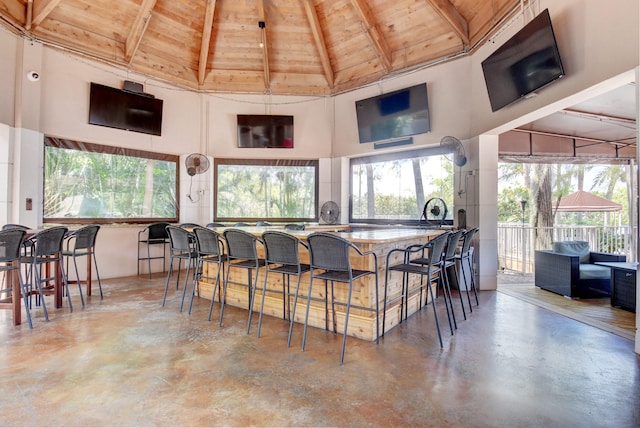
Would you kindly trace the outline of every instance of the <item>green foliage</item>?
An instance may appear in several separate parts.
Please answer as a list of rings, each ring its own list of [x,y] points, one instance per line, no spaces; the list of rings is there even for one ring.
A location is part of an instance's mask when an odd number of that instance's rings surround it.
[[[628,199],[626,185],[626,175],[628,166],[612,165],[587,165],[559,164],[553,166],[552,196],[552,210],[555,210],[559,198],[570,194],[585,187],[591,192],[622,205],[622,213],[587,212],[569,213],[557,212],[554,219],[554,224],[597,225],[610,224],[619,221],[623,224],[629,224],[629,218]],[[529,222],[529,212],[533,209],[531,205],[534,201],[528,183],[533,187],[535,183],[529,181],[536,179],[534,175],[527,175],[534,168],[536,164],[499,163],[499,186],[502,190],[498,193],[498,221],[518,223],[522,221],[522,209],[519,201],[525,198],[528,202],[525,211],[525,222]]]
[[[176,166],[175,162],[157,160],[128,156],[59,148],[47,146],[45,152],[44,218],[176,218]]]
[[[529,210],[529,190],[522,186],[504,189],[498,196],[498,222],[522,222],[523,214],[522,205],[520,201],[527,200],[527,204],[525,208],[524,218],[525,224],[528,220]]]
[[[217,181],[217,218],[258,218],[262,219],[279,218],[313,218],[315,211],[315,167],[302,166],[245,165],[219,165]]]

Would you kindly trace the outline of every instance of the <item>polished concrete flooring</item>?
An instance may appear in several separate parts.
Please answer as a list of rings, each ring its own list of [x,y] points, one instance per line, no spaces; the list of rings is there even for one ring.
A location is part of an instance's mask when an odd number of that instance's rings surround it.
[[[48,324],[39,309],[34,310],[34,329],[12,325],[9,311],[0,312],[0,426],[359,426],[513,427],[640,427],[640,357],[634,353],[632,342],[501,293],[484,290],[480,296],[480,306],[464,321],[460,319],[455,336],[449,336],[442,301],[438,301],[445,348],[439,347],[431,308],[427,307],[385,335],[379,344],[348,338],[345,365],[339,366],[341,336],[310,328],[306,352],[300,350],[302,328],[296,328],[291,349],[286,347],[287,322],[266,316],[261,339],[245,333],[247,311],[226,307],[224,327],[206,321],[209,301],[196,299],[192,316],[179,312],[179,294],[173,289],[164,308],[160,306],[165,277],[127,278],[104,280],[105,298],[93,295],[82,310],[78,295],[74,295],[74,313],[66,308],[51,310]]]

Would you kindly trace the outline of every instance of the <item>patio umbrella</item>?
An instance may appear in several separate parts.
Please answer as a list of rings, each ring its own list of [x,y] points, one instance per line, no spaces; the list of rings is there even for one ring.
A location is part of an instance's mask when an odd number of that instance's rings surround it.
[[[579,190],[562,198],[561,198],[556,208],[556,212],[612,212],[621,211],[622,208],[621,204],[616,203],[607,199],[582,190]]]

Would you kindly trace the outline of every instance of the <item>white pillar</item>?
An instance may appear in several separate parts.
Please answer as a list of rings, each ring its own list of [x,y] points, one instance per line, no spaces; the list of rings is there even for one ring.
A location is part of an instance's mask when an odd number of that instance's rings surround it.
[[[477,226],[479,230],[478,242],[473,244],[479,254],[476,258],[480,290],[495,290],[497,286],[497,262],[498,258],[497,249],[497,224],[498,214],[497,210],[498,190],[498,143],[499,137],[495,135],[480,135],[477,147],[478,170],[477,177]]]

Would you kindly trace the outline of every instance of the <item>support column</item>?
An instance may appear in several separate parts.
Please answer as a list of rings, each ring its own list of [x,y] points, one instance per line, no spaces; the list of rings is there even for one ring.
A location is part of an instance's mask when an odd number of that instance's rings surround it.
[[[476,259],[480,289],[487,290],[495,290],[497,286],[497,224],[498,214],[497,210],[498,190],[498,135],[480,135],[477,147],[478,168],[476,193],[478,197],[477,209],[478,215],[476,224],[479,229],[479,242],[473,244],[478,252]]]

